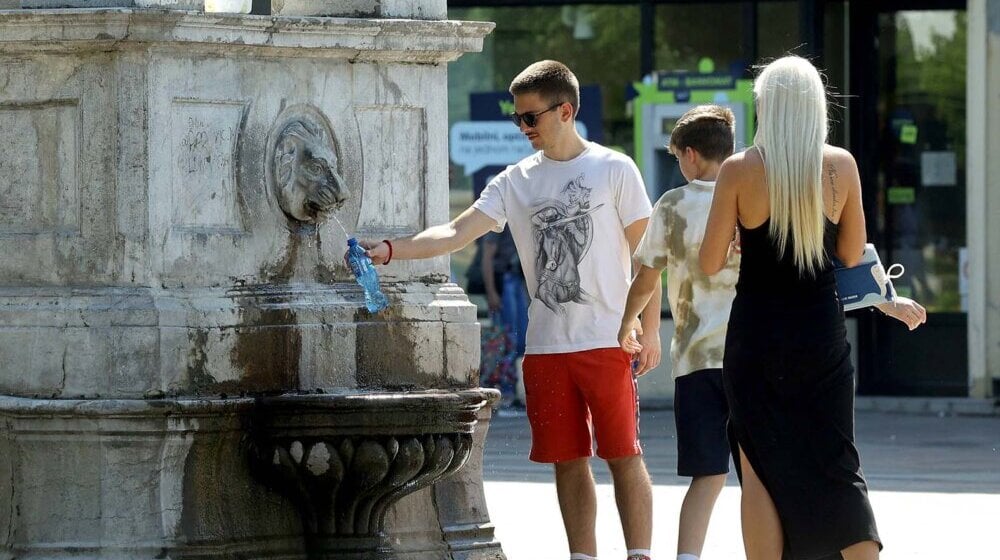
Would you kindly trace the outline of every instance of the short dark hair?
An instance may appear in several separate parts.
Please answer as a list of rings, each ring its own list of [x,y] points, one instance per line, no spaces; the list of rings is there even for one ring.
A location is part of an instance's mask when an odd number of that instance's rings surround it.
[[[530,65],[514,78],[508,91],[513,95],[536,93],[550,103],[560,103],[567,102],[571,104],[575,115],[578,110],[580,102],[579,83],[572,71],[565,65],[559,62],[551,60],[543,60]]]
[[[706,159],[721,162],[734,153],[735,120],[733,112],[727,108],[716,105],[701,105],[687,111],[677,122],[670,135],[670,147],[672,151],[675,147],[683,150],[689,147],[695,150]]]

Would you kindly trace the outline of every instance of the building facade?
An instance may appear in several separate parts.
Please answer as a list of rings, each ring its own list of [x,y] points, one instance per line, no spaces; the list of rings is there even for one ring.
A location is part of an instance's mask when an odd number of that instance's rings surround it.
[[[898,293],[920,300],[929,310],[928,324],[913,332],[873,311],[852,312],[849,319],[858,370],[858,394],[875,395],[987,398],[1000,396],[1000,259],[986,248],[1000,241],[1000,159],[989,157],[1000,145],[1000,0],[748,1],[606,0],[601,3],[547,0],[450,0],[449,19],[494,21],[498,25],[481,53],[464,57],[449,68],[449,119],[452,128],[485,118],[475,102],[485,94],[503,94],[512,77],[532,61],[550,58],[568,63],[586,88],[582,106],[589,111],[586,136],[626,152],[638,161],[652,198],[679,183],[679,176],[660,150],[675,117],[692,104],[714,101],[737,108],[739,146],[752,143],[753,107],[746,94],[756,66],[789,53],[807,56],[823,71],[831,92],[831,143],[847,147],[859,161],[869,240],[877,245],[884,263],[902,263],[907,273],[895,282]],[[452,199],[459,207],[505,162],[471,158],[469,147],[452,133]],[[470,258],[456,257],[453,272],[461,284]]]

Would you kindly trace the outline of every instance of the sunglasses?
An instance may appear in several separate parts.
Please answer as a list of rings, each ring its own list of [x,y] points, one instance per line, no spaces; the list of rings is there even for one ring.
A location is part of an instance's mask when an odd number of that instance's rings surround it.
[[[518,127],[520,127],[522,122],[529,128],[533,128],[536,126],[539,116],[561,106],[565,102],[560,102],[551,106],[545,110],[534,112],[527,112],[523,114],[519,114],[516,112],[512,112],[510,116],[514,124]]]

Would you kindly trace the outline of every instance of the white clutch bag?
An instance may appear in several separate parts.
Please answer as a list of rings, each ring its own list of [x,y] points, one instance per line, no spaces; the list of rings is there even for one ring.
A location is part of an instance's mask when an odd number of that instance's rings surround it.
[[[835,269],[838,294],[845,311],[856,309],[887,302],[892,302],[896,296],[895,290],[892,284],[892,280],[900,277],[905,270],[901,264],[892,264],[888,270],[884,268],[881,262],[873,244],[867,243],[865,247],[862,259],[858,265],[848,268],[839,264]]]

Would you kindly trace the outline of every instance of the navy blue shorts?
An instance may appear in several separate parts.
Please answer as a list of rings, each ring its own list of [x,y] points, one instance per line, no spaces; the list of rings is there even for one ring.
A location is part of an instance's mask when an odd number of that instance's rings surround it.
[[[675,378],[674,412],[677,434],[678,458],[678,475],[692,477],[725,474],[729,472],[730,450],[727,434],[729,410],[723,388],[721,369],[705,369]]]

